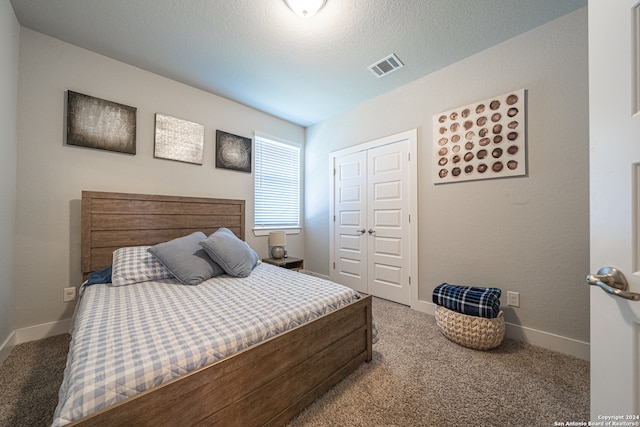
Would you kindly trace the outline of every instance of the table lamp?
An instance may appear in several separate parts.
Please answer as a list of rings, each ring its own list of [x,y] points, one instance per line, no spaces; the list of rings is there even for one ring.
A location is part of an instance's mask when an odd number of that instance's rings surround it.
[[[284,247],[286,244],[286,232],[282,231],[269,232],[269,243],[271,247],[271,257],[275,259],[279,259],[284,257],[285,253]]]

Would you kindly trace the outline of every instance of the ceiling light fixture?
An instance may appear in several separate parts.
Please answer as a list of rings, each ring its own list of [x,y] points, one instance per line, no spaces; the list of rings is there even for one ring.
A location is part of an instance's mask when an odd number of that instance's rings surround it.
[[[313,16],[325,6],[327,0],[284,0],[285,4],[296,14],[301,17],[305,18],[309,18]]]

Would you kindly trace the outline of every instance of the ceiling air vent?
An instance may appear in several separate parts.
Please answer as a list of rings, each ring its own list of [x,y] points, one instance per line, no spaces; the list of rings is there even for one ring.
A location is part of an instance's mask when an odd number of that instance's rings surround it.
[[[371,72],[377,77],[379,78],[392,72],[404,66],[404,65],[398,58],[395,54],[391,54],[385,58],[373,64],[368,67]]]

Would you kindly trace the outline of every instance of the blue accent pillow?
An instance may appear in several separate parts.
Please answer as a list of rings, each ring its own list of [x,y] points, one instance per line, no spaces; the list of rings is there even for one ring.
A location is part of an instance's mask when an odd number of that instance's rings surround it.
[[[245,242],[239,239],[233,232],[226,228],[221,228],[199,243],[201,245],[212,260],[216,263],[229,275],[236,277],[248,277],[257,264],[259,259],[257,253]]]
[[[89,274],[88,279],[84,284],[84,286],[89,286],[95,284],[103,284],[112,283],[112,266],[109,266],[102,269],[93,272]]]
[[[199,243],[207,237],[203,232],[195,232],[195,233],[158,244],[149,248],[148,251],[162,263],[180,282],[186,285],[197,285],[210,278],[224,273],[223,269],[211,259]]]

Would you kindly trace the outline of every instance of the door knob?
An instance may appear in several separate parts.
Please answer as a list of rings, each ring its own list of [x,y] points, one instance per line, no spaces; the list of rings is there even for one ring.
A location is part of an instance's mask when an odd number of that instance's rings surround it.
[[[640,294],[628,291],[628,283],[623,273],[613,267],[604,267],[599,270],[597,274],[589,274],[586,278],[587,284],[599,287],[608,293],[626,299],[636,301],[640,300]]]
[[[360,230],[358,230],[356,231],[357,235],[361,235],[365,233],[367,231],[364,228]]]
[[[370,228],[368,231],[369,234],[371,235],[375,235],[376,231]]]

